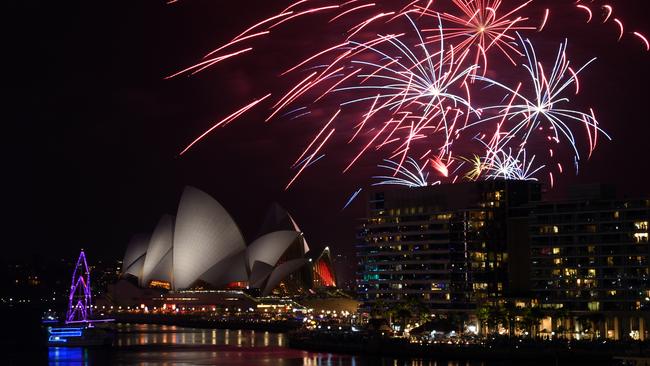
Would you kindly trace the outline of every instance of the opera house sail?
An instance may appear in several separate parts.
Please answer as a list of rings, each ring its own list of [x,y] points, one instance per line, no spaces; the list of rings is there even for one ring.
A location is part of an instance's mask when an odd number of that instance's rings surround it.
[[[149,237],[141,234],[136,234],[131,238],[124,256],[122,266],[122,275],[132,275],[139,278],[142,276],[144,263],[146,258],[147,249],[149,241]]]
[[[153,233],[150,239],[143,268],[143,274],[140,280],[140,285],[146,287],[152,286],[165,288],[167,289],[171,288],[172,276],[172,252],[173,230],[173,217],[165,214],[160,220]]]
[[[124,258],[123,273],[137,277],[140,288],[157,288],[176,291],[197,288],[228,289],[245,288],[264,296],[275,292],[302,291],[311,286],[311,269],[308,265],[310,261],[305,256],[309,249],[302,233],[291,216],[277,204],[273,205],[266,218],[259,237],[247,246],[245,241],[236,223],[223,206],[208,194],[193,187],[185,187],[175,216],[163,215],[150,237],[134,236],[128,247]]]
[[[223,207],[209,195],[193,187],[186,187],[179,204],[174,233],[173,268],[173,289],[188,289],[197,279],[214,265],[224,259],[246,248],[242,234],[234,221]]]

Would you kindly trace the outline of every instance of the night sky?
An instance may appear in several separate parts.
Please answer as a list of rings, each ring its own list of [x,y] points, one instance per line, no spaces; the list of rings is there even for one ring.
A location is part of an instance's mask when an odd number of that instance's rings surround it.
[[[213,135],[181,159],[176,154],[213,123],[259,95],[276,81],[275,75],[312,50],[323,48],[319,41],[297,41],[290,55],[285,51],[300,27],[278,32],[256,57],[245,57],[193,77],[163,80],[170,74],[195,62],[200,56],[240,32],[255,21],[288,5],[288,1],[258,1],[186,0],[170,5],[155,0],[103,1],[50,1],[6,0],[0,6],[0,22],[2,53],[2,170],[3,198],[2,244],[10,258],[72,256],[83,246],[92,258],[120,259],[131,234],[152,230],[161,214],[173,214],[184,185],[193,185],[211,194],[232,214],[249,242],[254,239],[267,207],[275,200],[291,212],[314,249],[330,245],[338,252],[352,253],[356,220],[364,214],[363,200],[359,200],[348,210],[340,212],[350,194],[366,184],[376,161],[363,162],[353,174],[340,175],[343,163],[333,158],[307,173],[286,193],[284,187],[293,174],[288,168],[307,143],[319,124],[262,123],[264,115],[253,113]],[[596,108],[601,125],[612,134],[614,141],[602,144],[590,163],[584,166],[578,177],[566,173],[550,196],[559,196],[570,183],[617,182],[621,193],[633,196],[648,194],[650,130],[648,117],[649,53],[631,36],[616,44],[616,28],[584,23],[585,14],[575,11],[558,12],[544,33],[532,35],[553,51],[565,36],[570,38],[569,54],[580,64],[595,56],[599,60],[584,73],[581,98]],[[616,1],[617,13],[629,29],[649,34],[650,3],[645,0]],[[562,1],[547,0],[553,7]]]

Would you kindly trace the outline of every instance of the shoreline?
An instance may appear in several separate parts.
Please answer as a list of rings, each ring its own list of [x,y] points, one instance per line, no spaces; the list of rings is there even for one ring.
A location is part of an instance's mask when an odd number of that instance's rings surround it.
[[[537,365],[614,365],[617,358],[650,357],[650,347],[646,344],[618,343],[610,342],[605,344],[597,343],[590,344],[578,343],[566,344],[558,342],[554,343],[543,341],[522,343],[510,342],[496,342],[488,345],[470,344],[466,345],[432,344],[423,345],[411,343],[404,339],[386,338],[365,333],[317,333],[300,331],[301,322],[291,321],[262,322],[238,320],[230,320],[224,321],[191,316],[131,315],[121,315],[115,317],[117,323],[171,325],[192,328],[266,331],[272,333],[283,333],[287,335],[287,348],[312,352],[353,355],[368,358],[382,358],[467,361],[514,362]]]
[[[650,357],[648,349],[636,351],[632,348],[624,349],[625,345],[598,345],[594,344],[587,348],[583,345],[558,347],[558,345],[539,342],[518,345],[514,343],[507,344],[497,343],[486,345],[413,344],[404,339],[397,339],[369,336],[322,335],[293,332],[288,335],[288,346],[294,348],[315,352],[324,352],[342,354],[349,354],[367,357],[384,357],[406,359],[433,359],[437,360],[510,362],[514,361],[523,362],[527,364],[548,365],[613,365],[616,357]]]

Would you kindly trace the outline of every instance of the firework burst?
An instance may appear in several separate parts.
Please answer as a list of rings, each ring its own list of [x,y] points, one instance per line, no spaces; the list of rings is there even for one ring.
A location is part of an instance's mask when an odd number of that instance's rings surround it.
[[[560,45],[553,67],[547,70],[538,59],[531,41],[522,39],[521,42],[526,54],[527,62],[524,66],[529,76],[533,92],[530,96],[522,90],[522,82],[514,89],[503,84],[477,76],[477,80],[482,80],[493,86],[497,86],[509,92],[510,104],[490,106],[482,109],[487,112],[492,110],[497,112],[493,116],[482,118],[470,126],[488,123],[495,125],[496,131],[488,144],[489,148],[498,151],[505,149],[508,145],[514,143],[523,150],[530,141],[540,137],[552,144],[568,143],[574,152],[574,161],[581,161],[577,138],[578,131],[587,131],[589,157],[593,153],[598,143],[600,133],[610,140],[609,135],[601,128],[592,109],[588,113],[572,109],[569,97],[570,91],[577,95],[580,91],[579,74],[596,59],[591,60],[577,70],[572,68],[567,56],[567,41]],[[552,156],[552,146],[549,150]]]
[[[378,180],[373,186],[388,185],[392,185],[403,186],[411,188],[418,187],[425,187],[431,185],[429,182],[429,173],[426,172],[427,164],[420,165],[415,159],[408,157],[403,164],[386,159],[383,164],[378,165],[378,168],[384,169],[389,171],[391,175],[375,176],[372,178]],[[432,184],[439,184],[442,182],[438,181]]]
[[[562,146],[568,146],[572,152],[572,161],[577,169],[585,150],[590,158],[603,138],[611,138],[600,126],[593,109],[580,110],[570,100],[581,91],[579,77],[594,59],[578,68],[572,66],[567,54],[567,41],[562,43],[552,65],[539,61],[533,43],[519,34],[529,32],[541,32],[552,25],[550,8],[539,14],[532,5],[536,0],[521,0],[508,7],[503,0],[447,0],[446,4],[429,0],[369,1],[360,0],[298,0],[286,8],[252,25],[226,43],[206,53],[200,61],[169,76],[195,74],[255,53],[259,43],[269,39],[276,30],[308,17],[322,20],[337,38],[282,72],[279,81],[268,91],[218,122],[182,150],[182,156],[208,135],[256,108],[267,107],[266,121],[323,118],[293,165],[294,172],[286,187],[292,186],[309,167],[336,154],[328,154],[332,149],[349,152],[341,168],[346,173],[362,160],[378,159],[378,169],[391,173],[374,177],[378,185],[423,186],[431,184],[430,175],[436,183],[462,180],[499,179],[536,180],[542,171],[547,171],[552,186],[555,169],[562,174]],[[650,43],[641,32],[628,32],[610,4],[576,1],[569,7],[585,14],[585,22],[616,25],[620,39],[629,33],[650,50]],[[523,62],[523,67],[491,72],[489,60],[496,57],[505,59],[515,66]],[[526,78],[512,86],[493,75],[525,73]],[[539,164],[540,145],[557,164]],[[496,91],[506,96],[499,103],[485,104]],[[358,189],[346,206],[360,193]]]
[[[512,64],[516,64],[515,58],[523,54],[512,44],[515,40],[514,33],[520,31],[535,30],[536,27],[524,25],[529,19],[518,14],[532,2],[532,0],[523,3],[510,10],[503,10],[503,2],[499,0],[451,0],[461,14],[457,15],[445,12],[438,12],[428,9],[419,8],[423,14],[440,17],[450,25],[443,27],[443,33],[431,35],[426,38],[435,42],[442,38],[455,42],[456,48],[460,51],[474,49],[472,62],[476,65],[482,65],[484,77],[488,66],[488,55],[493,48],[499,50]],[[437,31],[426,29],[422,32]]]

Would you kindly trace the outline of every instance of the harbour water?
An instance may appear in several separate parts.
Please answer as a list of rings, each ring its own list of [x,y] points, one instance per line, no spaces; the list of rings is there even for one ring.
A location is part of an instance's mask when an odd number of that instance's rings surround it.
[[[442,362],[415,360],[371,359],[348,355],[340,355],[325,353],[316,353],[291,349],[286,346],[286,336],[282,334],[247,330],[226,330],[185,328],[175,326],[132,324],[119,324],[115,346],[111,348],[98,349],[50,347],[47,351],[47,364],[51,366],[133,365],[143,366],[162,365],[214,365],[237,366],[385,366],[488,366],[483,363],[453,362]]]

